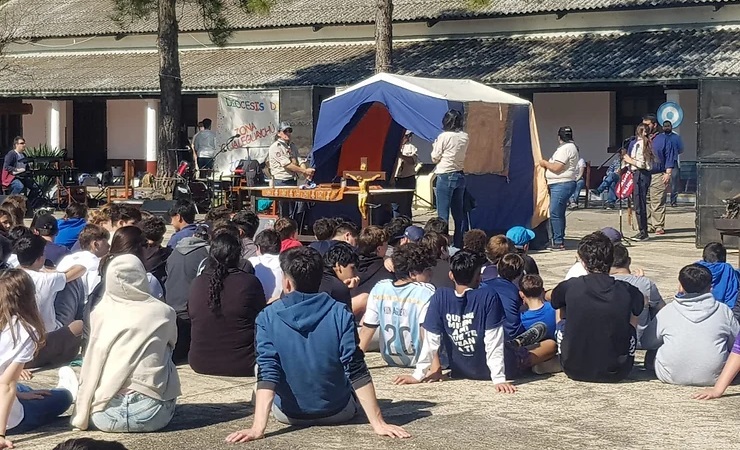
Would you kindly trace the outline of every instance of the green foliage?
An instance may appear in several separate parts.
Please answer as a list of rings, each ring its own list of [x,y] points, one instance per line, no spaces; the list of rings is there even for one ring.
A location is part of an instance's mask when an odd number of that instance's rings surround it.
[[[181,4],[197,5],[205,27],[214,45],[225,46],[233,33],[228,19],[229,5],[236,3],[243,13],[249,14],[253,13],[260,14],[268,12],[276,0],[177,0]],[[157,11],[159,0],[113,0],[115,12],[112,18],[124,29],[137,20],[145,19]]]
[[[52,148],[46,144],[41,144],[40,146],[27,148],[25,151],[25,157],[63,157],[65,152],[63,150],[56,147]]]

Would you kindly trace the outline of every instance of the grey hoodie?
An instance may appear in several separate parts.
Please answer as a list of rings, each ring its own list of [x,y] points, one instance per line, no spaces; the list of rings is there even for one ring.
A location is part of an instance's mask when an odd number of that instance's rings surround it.
[[[180,318],[188,319],[187,308],[190,284],[197,275],[198,268],[200,264],[208,255],[208,244],[205,240],[195,237],[187,237],[180,240],[168,258],[166,264],[166,271],[167,277],[165,283],[166,303],[174,309]]]
[[[721,372],[734,342],[735,337],[740,331],[740,327],[729,307],[715,300],[711,293],[705,294],[687,294],[677,297],[660,311],[644,331],[642,337],[642,346],[646,349],[657,349],[655,368],[656,376],[663,382],[672,384],[709,386],[715,383]]]

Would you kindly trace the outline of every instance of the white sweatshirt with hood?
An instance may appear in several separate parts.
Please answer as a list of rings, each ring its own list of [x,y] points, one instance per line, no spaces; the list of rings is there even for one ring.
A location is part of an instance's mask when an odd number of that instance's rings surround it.
[[[675,297],[674,301],[661,309],[642,334],[642,347],[646,349],[657,349],[655,364],[657,378],[666,383],[682,385],[713,386],[722,370],[734,343],[735,338],[740,332],[740,327],[729,307],[715,300],[711,293],[704,294],[687,294]]]

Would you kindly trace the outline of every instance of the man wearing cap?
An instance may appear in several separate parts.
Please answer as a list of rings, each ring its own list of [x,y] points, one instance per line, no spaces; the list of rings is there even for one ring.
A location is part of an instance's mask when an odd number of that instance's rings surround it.
[[[46,212],[42,212],[35,215],[31,224],[31,229],[34,233],[39,235],[47,242],[44,250],[45,266],[50,267],[54,267],[60,262],[62,258],[71,253],[65,246],[59,245],[54,243],[54,238],[59,232],[57,219],[51,214]]]
[[[521,256],[524,261],[524,270],[525,274],[536,275],[540,273],[537,265],[533,258],[527,254],[529,249],[529,243],[534,239],[535,235],[534,231],[521,226],[515,226],[507,231],[506,236],[514,245],[518,254]]]
[[[268,158],[271,177],[275,186],[297,186],[297,176],[302,175],[310,179],[316,170],[312,168],[306,168],[298,163],[298,153],[295,144],[291,142],[292,128],[288,122],[281,122],[279,126],[275,142],[269,147],[268,154]],[[293,215],[295,202],[283,201],[279,201],[279,213],[280,217],[289,217]]]
[[[412,131],[407,130],[403,137],[395,171],[395,175],[392,184],[395,188],[402,189],[416,189],[416,167],[418,163],[418,148],[411,142],[413,135]],[[403,215],[410,218],[412,214],[413,193],[404,196],[403,200],[398,203],[392,203],[393,217],[397,217]]]
[[[566,212],[569,199],[575,189],[578,172],[579,151],[573,140],[573,131],[571,127],[565,126],[558,129],[558,139],[559,145],[552,157],[548,160],[540,160],[539,165],[546,169],[546,178],[550,195],[550,224],[552,231],[552,250],[565,250],[564,244],[566,224]]]
[[[213,159],[218,151],[217,146],[217,134],[211,130],[212,122],[208,117],[202,120],[203,130],[198,132],[193,138],[193,147],[195,154],[197,164],[197,168],[201,171],[212,170]],[[200,174],[201,178],[205,176],[205,172]]]

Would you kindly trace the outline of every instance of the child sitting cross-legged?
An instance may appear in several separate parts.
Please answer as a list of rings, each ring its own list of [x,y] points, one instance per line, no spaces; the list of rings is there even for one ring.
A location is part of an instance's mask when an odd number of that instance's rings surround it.
[[[516,392],[516,388],[506,380],[504,357],[505,337],[503,308],[497,294],[492,289],[478,289],[483,261],[477,253],[467,250],[461,250],[452,257],[450,263],[451,270],[450,275],[455,283],[455,289],[440,288],[433,295],[423,324],[424,332],[424,343],[413,375],[401,375],[394,380],[394,384],[411,384],[439,379],[441,375],[441,367],[433,362],[442,346],[449,358],[450,377],[494,381],[496,392],[511,393]]]
[[[392,366],[413,367],[416,363],[422,344],[421,325],[424,321],[430,297],[435,293],[435,287],[428,283],[431,276],[431,269],[436,261],[428,248],[416,243],[410,242],[397,248],[393,253],[392,258],[396,280],[383,280],[378,282],[370,292],[360,337],[360,348],[366,352],[376,328],[380,328],[380,352],[387,363]]]

